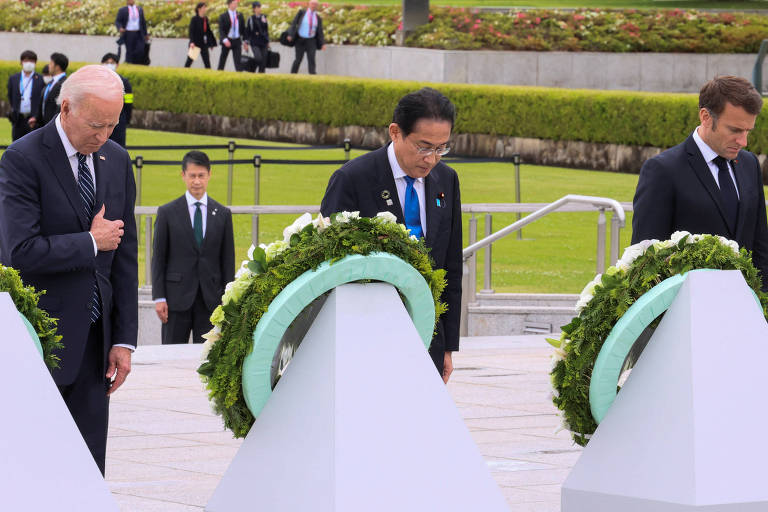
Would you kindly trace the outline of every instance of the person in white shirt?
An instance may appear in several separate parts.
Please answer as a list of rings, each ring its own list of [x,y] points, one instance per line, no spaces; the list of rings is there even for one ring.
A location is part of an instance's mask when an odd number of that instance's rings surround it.
[[[126,55],[125,62],[136,64],[149,64],[146,52],[146,46],[149,40],[146,21],[142,7],[135,4],[135,0],[126,0],[126,6],[119,8],[116,18],[115,24],[120,34],[120,38],[117,44],[125,44],[126,48]]]
[[[235,70],[241,72],[241,59],[242,35],[245,28],[245,21],[243,15],[237,11],[239,0],[230,0],[227,4],[227,10],[219,16],[218,22],[221,45],[221,52],[217,70],[223,70],[230,51],[232,52]]]
[[[11,109],[8,116],[12,126],[12,140],[17,140],[28,133],[37,126],[37,115],[42,97],[42,91],[45,85],[42,76],[35,72],[37,56],[33,51],[25,50],[20,57],[22,71],[9,76],[7,87],[7,96]]]

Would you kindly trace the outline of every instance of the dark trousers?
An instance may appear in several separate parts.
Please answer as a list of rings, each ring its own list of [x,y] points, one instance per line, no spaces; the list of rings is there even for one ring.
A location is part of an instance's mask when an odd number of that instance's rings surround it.
[[[108,425],[108,416],[109,398],[106,394],[108,387],[108,382],[105,377],[103,340],[102,335],[102,322],[99,320],[91,326],[79,373],[73,383],[65,386],[57,386],[100,471],[104,476]]]
[[[266,66],[267,62],[267,47],[263,47],[259,46],[251,45],[251,47],[254,57],[258,63],[257,66],[259,73],[265,73]]]
[[[29,114],[14,114],[13,118],[14,120],[12,123],[12,140],[14,141],[22,137],[31,131],[31,129],[28,124]]]
[[[145,41],[140,31],[127,31],[124,33],[125,39],[126,53],[125,62],[127,63],[144,64],[144,57]]]
[[[222,70],[224,69],[227,57],[231,49],[233,55],[235,70],[237,71],[241,71],[240,63],[241,55],[241,48],[242,42],[240,38],[235,39],[230,39],[231,47],[228,48],[223,42],[221,45],[221,52],[217,69]]]
[[[203,62],[206,69],[210,69],[211,67],[208,47],[200,47],[200,56]],[[184,67],[188,68],[193,64],[193,60],[188,56]]]
[[[316,65],[315,56],[317,48],[317,43],[316,38],[307,38],[297,37],[295,44],[295,59],[291,68],[291,73],[297,73],[303,59],[304,55],[306,52],[308,64],[309,74],[316,74]]]
[[[193,336],[192,339],[193,343],[204,343],[202,336],[211,330],[210,316],[212,312],[206,305],[203,299],[201,290],[198,287],[198,292],[191,308],[183,311],[173,310],[169,304],[168,321],[161,327],[162,344],[187,344],[191,332]]]

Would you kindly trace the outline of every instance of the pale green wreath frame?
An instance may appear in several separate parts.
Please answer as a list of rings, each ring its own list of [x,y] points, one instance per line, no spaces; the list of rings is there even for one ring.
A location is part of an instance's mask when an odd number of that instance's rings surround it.
[[[655,319],[669,308],[674,300],[688,273],[684,273],[669,277],[655,286],[636,300],[614,326],[600,350],[592,371],[589,390],[589,400],[591,413],[597,424],[602,421],[617,396],[617,386],[623,364],[633,345],[640,335]],[[698,269],[690,272],[706,272],[719,271],[713,269]],[[750,288],[761,310],[762,306],[755,292]]]
[[[398,289],[404,297],[405,306],[426,348],[430,346],[435,323],[435,304],[430,288],[424,278],[412,265],[389,253],[375,252],[368,255],[349,255],[333,263],[325,261],[315,270],[309,270],[287,285],[275,298],[259,321],[253,334],[253,349],[245,358],[242,370],[242,385],[245,401],[254,418],[258,416],[271,394],[271,366],[274,355],[286,330],[303,309],[324,293],[339,285],[360,280],[372,280],[390,283]]]
[[[35,329],[26,317],[26,316],[19,312],[19,315],[35,345],[41,357],[44,357],[43,350],[40,341],[39,337]]]

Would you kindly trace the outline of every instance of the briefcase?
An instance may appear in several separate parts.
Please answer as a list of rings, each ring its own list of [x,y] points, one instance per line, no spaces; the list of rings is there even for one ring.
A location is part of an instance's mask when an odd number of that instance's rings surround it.
[[[257,65],[256,59],[250,55],[242,54],[240,60],[240,70],[248,72],[255,72]]]
[[[280,54],[269,50],[267,52],[267,59],[266,68],[278,68],[280,63]]]

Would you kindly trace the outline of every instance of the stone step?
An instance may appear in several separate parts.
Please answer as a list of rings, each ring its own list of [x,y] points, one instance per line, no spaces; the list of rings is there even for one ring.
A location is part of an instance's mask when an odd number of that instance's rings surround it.
[[[575,315],[575,300],[569,304],[564,302],[558,306],[508,305],[501,304],[513,304],[513,301],[499,301],[494,305],[488,305],[472,304],[468,306],[468,336],[492,336],[526,334],[556,333],[560,332],[562,326],[568,324]]]
[[[501,306],[540,306],[563,307],[574,307],[579,297],[577,294],[544,294],[522,293],[477,293],[477,305],[494,307]]]

